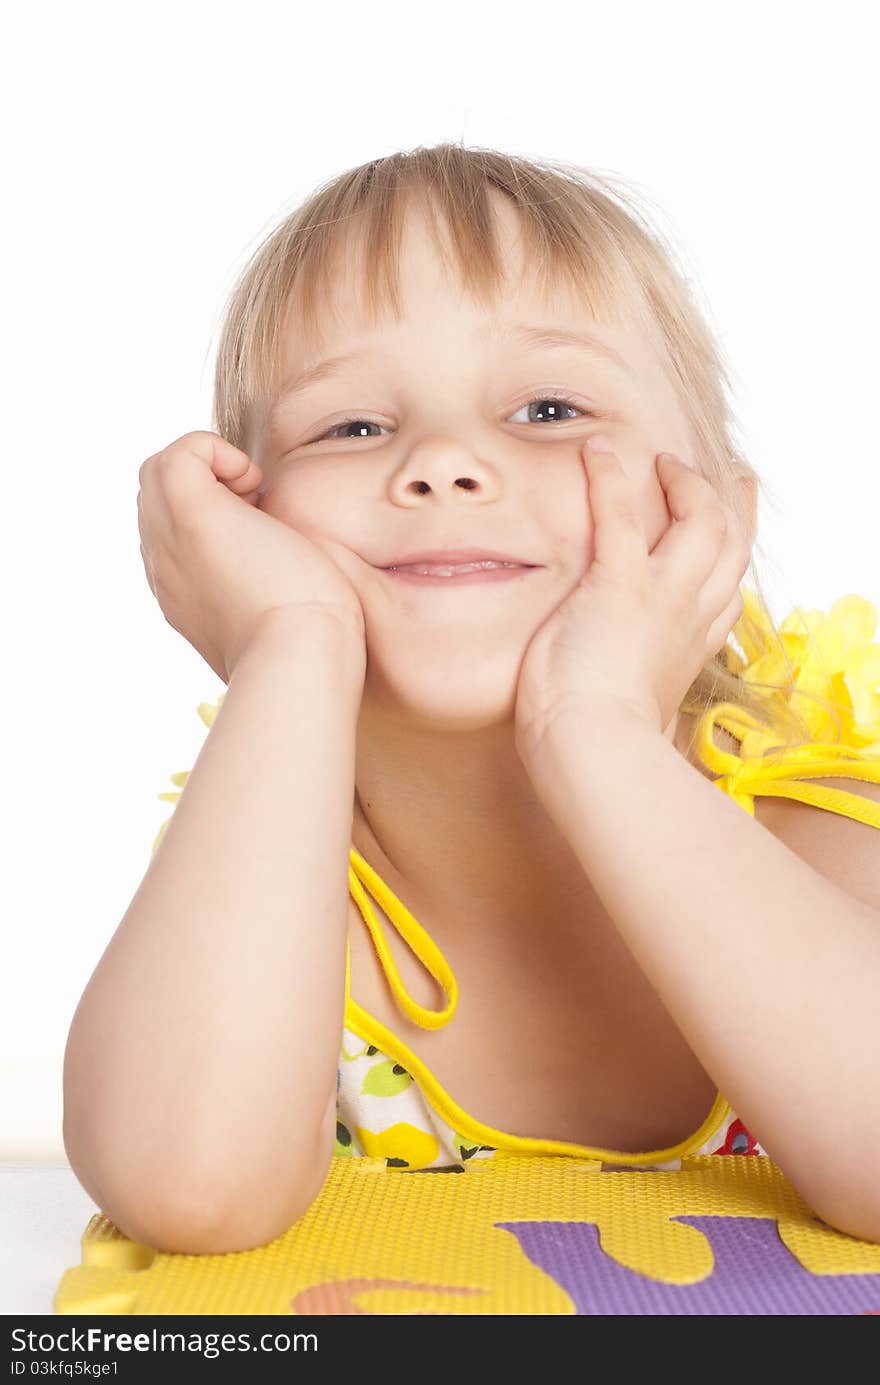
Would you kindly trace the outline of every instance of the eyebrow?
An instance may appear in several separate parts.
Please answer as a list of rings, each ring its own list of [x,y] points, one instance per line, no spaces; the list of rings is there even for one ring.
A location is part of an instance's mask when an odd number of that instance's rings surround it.
[[[487,325],[476,334],[481,338],[490,337],[527,345],[554,347],[575,347],[606,358],[627,374],[632,375],[631,367],[621,353],[612,345],[585,329],[567,329],[552,325],[545,326],[503,322]]]
[[[614,347],[586,330],[566,329],[551,325],[545,326],[519,323],[493,322],[477,331],[476,336],[482,340],[489,338],[517,344],[553,348],[577,348],[609,360],[627,375],[632,376],[632,369],[621,353]],[[283,402],[303,392],[312,385],[339,372],[345,366],[355,364],[369,354],[369,348],[353,350],[321,361],[301,372],[284,383],[272,405],[271,417]]]

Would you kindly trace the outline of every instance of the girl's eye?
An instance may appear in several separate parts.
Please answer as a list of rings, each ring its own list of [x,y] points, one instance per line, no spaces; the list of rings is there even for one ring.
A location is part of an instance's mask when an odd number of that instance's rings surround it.
[[[585,414],[586,412],[575,405],[571,397],[564,394],[558,395],[543,395],[535,397],[522,406],[521,409],[530,409],[533,404],[539,404],[543,406],[550,405],[548,412],[550,421],[567,421],[564,415],[564,410],[573,410],[578,413]],[[511,415],[511,421],[516,421],[515,415]],[[525,422],[535,421],[534,419],[526,418]]]
[[[586,416],[587,412],[575,404],[569,395],[539,395],[528,401],[517,412],[530,409],[532,405],[550,406],[544,410],[550,422],[568,421],[576,412]],[[363,431],[372,427],[380,429],[384,426],[370,420],[353,417],[340,422],[314,441],[319,441],[341,437],[348,440],[360,437],[374,436]],[[357,430],[347,435],[341,431],[350,428]],[[520,421],[528,422],[541,421],[530,417]],[[510,421],[516,421],[515,413]]]
[[[360,436],[370,436],[361,430],[372,427],[380,428],[383,426],[369,420],[352,417],[341,422],[313,441],[320,441],[341,436],[340,430],[355,426],[358,431],[348,435],[351,439]]]

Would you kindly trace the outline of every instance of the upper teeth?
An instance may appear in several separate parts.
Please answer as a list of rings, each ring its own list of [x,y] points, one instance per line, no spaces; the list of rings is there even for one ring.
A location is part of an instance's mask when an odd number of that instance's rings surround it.
[[[520,566],[521,564],[486,560],[455,565],[434,565],[426,564],[392,565],[391,570],[401,570],[410,571],[421,575],[440,576],[449,576],[478,570]]]

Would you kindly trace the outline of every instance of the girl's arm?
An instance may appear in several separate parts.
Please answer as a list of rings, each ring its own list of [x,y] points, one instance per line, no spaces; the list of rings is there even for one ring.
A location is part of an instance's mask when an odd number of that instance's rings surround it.
[[[85,990],[71,1024],[64,1060],[64,1143],[71,1164],[85,1189],[127,1236],[164,1250],[217,1253],[267,1243],[300,1217],[323,1186],[334,1145],[336,1073],[343,1018],[356,729],[365,668],[363,640],[339,618],[299,608],[268,619],[236,665],[226,695],[148,870]]]
[[[744,1122],[816,1213],[833,1227],[859,1238],[880,1242],[880,1182],[876,1176],[880,1132],[880,914],[821,875],[685,761],[665,737],[637,719],[587,708],[558,721],[526,766],[538,794],[571,845],[618,930],[695,1053]]]

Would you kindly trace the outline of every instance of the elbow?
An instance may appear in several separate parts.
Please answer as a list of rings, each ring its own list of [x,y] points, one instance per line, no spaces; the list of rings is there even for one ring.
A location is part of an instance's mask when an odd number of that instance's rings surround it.
[[[145,1177],[130,1181],[118,1195],[109,1190],[98,1200],[103,1212],[119,1231],[131,1241],[163,1254],[222,1255],[262,1248],[283,1236],[306,1215],[321,1191],[328,1171],[318,1163],[306,1169],[288,1169],[284,1178],[266,1173],[256,1180],[253,1176],[230,1183],[228,1175],[222,1179],[202,1175],[178,1176],[172,1183],[164,1176],[160,1184]]]
[[[221,1200],[208,1204],[179,1199],[158,1218],[151,1218],[135,1239],[164,1254],[215,1255],[231,1254],[263,1248],[286,1235],[309,1211],[319,1195],[324,1179],[320,1183],[287,1189],[284,1198],[268,1196],[265,1188],[250,1196],[244,1193],[233,1203]]]
[[[323,1126],[318,1138],[297,1155],[287,1156],[281,1168],[269,1165],[258,1174],[230,1182],[228,1176],[217,1188],[208,1219],[186,1228],[197,1254],[224,1254],[261,1248],[282,1237],[306,1216],[320,1196],[327,1179],[335,1146],[335,1100],[333,1104],[332,1142],[326,1138],[327,1124]]]
[[[880,1186],[875,1168],[837,1168],[831,1176],[810,1187],[801,1186],[799,1190],[814,1215],[830,1229],[870,1244],[880,1244]]]
[[[294,1212],[293,1221],[253,1205],[237,1208],[234,1213],[189,1201],[184,1203],[174,1202],[139,1210],[137,1215],[128,1216],[125,1210],[114,1216],[108,1211],[109,1218],[127,1238],[158,1253],[168,1255],[211,1256],[231,1254],[265,1247],[283,1235],[298,1218]]]
[[[74,1119],[76,1108],[65,1103],[63,1137],[69,1164],[85,1190],[113,1225],[129,1240],[164,1254],[219,1255],[260,1248],[281,1237],[307,1213],[324,1186],[335,1145],[335,1122],[323,1125],[318,1138],[284,1150],[264,1151],[263,1162],[243,1169],[237,1164],[221,1166],[213,1155],[196,1158],[192,1150],[187,1157],[160,1147],[150,1151],[128,1131],[123,1134],[103,1123],[100,1143],[93,1138],[97,1123]]]
[[[880,1208],[877,1204],[876,1189],[870,1199],[859,1200],[850,1198],[844,1201],[838,1199],[826,1204],[811,1203],[811,1208],[817,1217],[830,1229],[847,1235],[855,1239],[869,1244],[880,1245]]]

